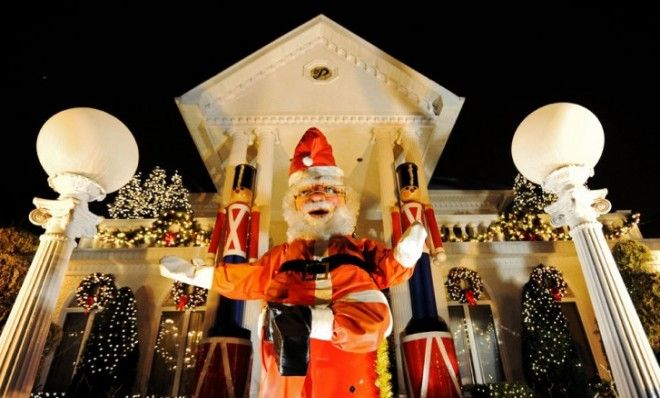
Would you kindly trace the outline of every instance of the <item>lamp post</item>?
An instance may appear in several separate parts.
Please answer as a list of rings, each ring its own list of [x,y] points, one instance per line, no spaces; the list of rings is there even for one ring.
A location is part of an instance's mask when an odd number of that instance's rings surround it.
[[[539,108],[524,119],[516,131],[512,143],[512,156],[517,169],[529,180],[541,185],[544,190],[558,195],[558,200],[545,209],[550,215],[553,226],[569,226],[596,315],[597,320],[618,392],[623,397],[660,397],[660,370],[649,343],[606,241],[597,217],[609,211],[611,206],[605,198],[607,189],[589,190],[585,185],[586,180],[593,175],[593,168],[601,156],[604,144],[603,128],[595,115],[585,108],[575,104],[565,103],[556,103]]]
[[[30,213],[30,220],[46,230],[40,237],[40,243],[0,338],[0,397],[28,397],[32,388],[65,272],[77,238],[95,234],[97,225],[101,218],[88,211],[88,202],[103,199],[107,193],[117,190],[127,182],[135,172],[138,161],[138,151],[136,142],[127,127],[114,117],[104,112],[90,108],[72,108],[53,115],[43,126],[37,138],[37,152],[41,164],[49,176],[49,185],[61,196],[56,200],[35,198],[34,203],[37,208]]]

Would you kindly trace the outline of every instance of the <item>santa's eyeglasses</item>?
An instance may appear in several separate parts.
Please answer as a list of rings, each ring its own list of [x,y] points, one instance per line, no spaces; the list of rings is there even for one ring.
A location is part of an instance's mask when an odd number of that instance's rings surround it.
[[[306,197],[305,198],[317,193],[323,194],[326,197],[330,197],[345,196],[345,190],[341,187],[333,186],[317,185],[302,190],[297,193],[294,198]]]

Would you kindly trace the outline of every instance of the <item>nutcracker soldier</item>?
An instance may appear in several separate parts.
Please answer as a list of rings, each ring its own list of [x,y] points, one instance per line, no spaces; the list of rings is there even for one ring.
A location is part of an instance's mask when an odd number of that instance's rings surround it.
[[[409,397],[422,397],[457,398],[461,396],[461,390],[458,363],[452,338],[446,323],[438,314],[431,271],[431,255],[435,261],[444,261],[446,257],[432,206],[421,202],[421,193],[416,164],[407,162],[398,166],[396,170],[400,197],[400,205],[392,209],[393,240],[392,245],[396,246],[402,231],[405,231],[413,222],[420,222],[427,228],[428,236],[423,252],[416,265],[413,275],[408,281],[411,295],[412,318],[404,330],[401,340]]]
[[[198,355],[196,397],[241,397],[248,392],[250,371],[252,359],[251,331],[241,326],[244,308],[244,300],[235,300],[221,296],[214,325],[209,332],[209,336],[200,347]],[[255,168],[247,164],[238,164],[235,169],[229,205],[218,212],[208,252],[214,258],[214,263],[234,264],[245,263],[251,258],[256,258],[258,251],[259,212],[255,209],[251,209],[256,172]]]

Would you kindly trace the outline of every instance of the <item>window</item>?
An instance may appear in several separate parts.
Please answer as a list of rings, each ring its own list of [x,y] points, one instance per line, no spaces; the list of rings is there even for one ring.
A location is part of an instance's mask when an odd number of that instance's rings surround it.
[[[95,311],[85,314],[83,309],[77,305],[75,298],[70,301],[69,305],[64,311],[64,319],[62,331],[62,338],[49,364],[45,363],[45,368],[48,368],[48,373],[44,387],[39,390],[50,392],[61,392],[66,391],[72,381],[76,365],[81,358],[85,344],[89,336],[94,320],[96,312]]]
[[[452,333],[457,355],[462,384],[487,383],[504,382],[504,374],[500,354],[500,350],[490,304],[479,304],[472,307],[465,304],[454,303],[449,305],[449,326]]]
[[[566,318],[570,332],[577,349],[579,357],[582,361],[586,374],[588,378],[594,378],[598,376],[597,368],[590,347],[578,310],[576,303],[572,301],[561,301],[561,309]]]
[[[197,349],[202,337],[205,307],[197,307],[192,310],[180,311],[176,310],[174,303],[170,297],[161,310],[161,314],[149,380],[147,395],[166,396],[192,396],[195,382],[195,369]]]

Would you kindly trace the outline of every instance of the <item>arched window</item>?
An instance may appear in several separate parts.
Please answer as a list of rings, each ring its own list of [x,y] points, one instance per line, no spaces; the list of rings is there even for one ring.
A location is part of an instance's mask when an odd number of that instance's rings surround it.
[[[206,307],[202,306],[189,310],[181,311],[177,309],[172,297],[168,295],[161,309],[161,313],[147,390],[147,396],[192,396],[195,380],[195,365],[198,346],[202,339],[204,318]]]
[[[583,326],[576,302],[571,293],[568,297],[564,298],[560,304],[563,313],[567,320],[568,326],[580,358],[581,359],[586,373],[589,378],[593,378],[598,377],[598,372],[595,360],[591,351],[588,338]]]
[[[88,313],[78,306],[75,296],[63,311],[62,318],[62,338],[54,354],[49,361],[44,363],[44,369],[48,369],[47,376],[42,375],[41,379],[45,378],[45,382],[41,388],[36,389],[49,392],[65,392],[71,383],[77,363],[79,362],[83,354],[85,343],[89,337],[96,314],[96,310]]]
[[[500,355],[499,343],[490,302],[486,300],[480,300],[476,306],[455,302],[449,303],[449,327],[452,332],[460,369],[462,385],[502,382],[505,378]]]

